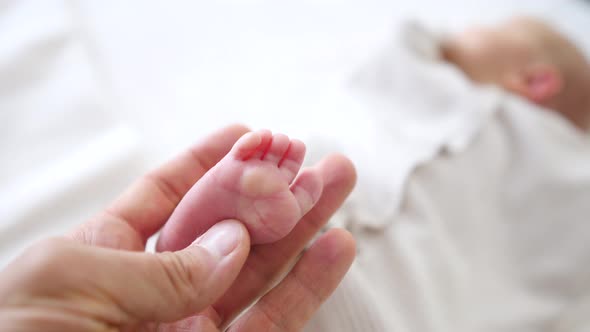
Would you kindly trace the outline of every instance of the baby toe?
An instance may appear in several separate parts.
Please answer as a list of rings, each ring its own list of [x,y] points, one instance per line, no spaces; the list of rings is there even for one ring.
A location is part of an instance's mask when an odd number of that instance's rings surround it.
[[[279,168],[285,179],[289,182],[293,181],[293,180],[299,171],[303,162],[306,148],[304,143],[301,141],[296,139],[292,139],[288,149],[279,163]]]
[[[275,134],[272,139],[270,146],[265,156],[264,155],[264,160],[265,160],[278,165],[283,158],[285,154],[289,148],[290,142],[289,138],[285,135],[281,134]]]

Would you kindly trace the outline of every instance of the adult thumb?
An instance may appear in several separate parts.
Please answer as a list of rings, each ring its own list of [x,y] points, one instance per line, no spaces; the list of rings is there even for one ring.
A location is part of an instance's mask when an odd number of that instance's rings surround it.
[[[110,265],[116,273],[103,275],[109,279],[110,295],[125,314],[135,321],[169,322],[178,320],[198,313],[210,305],[226,291],[238,275],[249,253],[250,243],[248,233],[244,226],[236,220],[227,220],[216,224],[187,248],[176,252],[151,253],[111,252],[115,257],[106,258],[102,267]],[[119,277],[118,282],[113,280],[115,276]]]

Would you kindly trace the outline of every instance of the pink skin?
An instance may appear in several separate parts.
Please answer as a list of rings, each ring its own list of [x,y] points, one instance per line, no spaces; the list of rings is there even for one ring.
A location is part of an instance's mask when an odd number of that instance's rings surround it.
[[[252,244],[270,243],[279,240],[288,234],[299,220],[313,207],[320,197],[322,188],[321,178],[315,169],[305,169],[299,173],[305,154],[305,145],[299,140],[291,139],[281,134],[272,135],[270,131],[262,130],[249,133],[240,138],[227,156],[226,156],[189,190],[177,207],[163,229],[159,239],[158,247],[165,246],[169,250],[179,250],[187,246],[217,222],[228,219],[237,219],[246,226],[250,234]]]

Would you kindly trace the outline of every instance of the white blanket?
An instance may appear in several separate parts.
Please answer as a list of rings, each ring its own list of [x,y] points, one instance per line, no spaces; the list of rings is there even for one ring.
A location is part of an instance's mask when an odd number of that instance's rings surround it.
[[[96,70],[78,33],[79,29],[68,6],[62,0],[46,1],[4,1],[0,7],[0,137],[0,253],[0,266],[30,242],[42,235],[61,232],[79,223],[104,205],[138,170],[132,159],[138,157],[137,136],[134,131],[114,119],[106,110],[108,91],[98,83]]]

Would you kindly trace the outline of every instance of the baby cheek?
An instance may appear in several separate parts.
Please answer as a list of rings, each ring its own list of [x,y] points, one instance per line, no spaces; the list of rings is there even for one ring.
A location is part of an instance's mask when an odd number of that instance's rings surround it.
[[[492,56],[490,53],[492,46],[487,44],[490,42],[483,35],[476,31],[466,31],[455,38],[454,43],[455,46],[454,51],[453,62],[457,65],[471,78],[476,80],[481,79],[485,76],[484,73],[492,64],[490,60]]]

